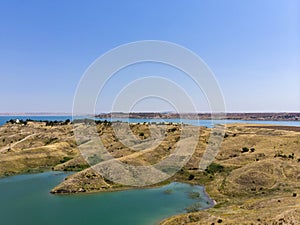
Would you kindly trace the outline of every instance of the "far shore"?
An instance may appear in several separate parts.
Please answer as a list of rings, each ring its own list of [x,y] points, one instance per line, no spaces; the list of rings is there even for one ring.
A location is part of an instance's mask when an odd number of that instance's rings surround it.
[[[215,119],[217,118],[221,120],[241,120],[252,121],[256,120],[260,121],[300,121],[300,112],[237,112],[211,113],[206,112],[204,113],[192,113],[184,112],[186,113],[164,112],[132,112],[128,113],[120,112],[110,112],[110,113],[88,114],[79,114],[75,116],[103,118],[122,118],[143,119],[179,119],[177,118],[185,119],[189,119],[208,120],[212,119],[212,114]],[[17,112],[13,113],[5,112],[1,112],[0,116],[55,116],[73,116],[73,114],[69,112]]]

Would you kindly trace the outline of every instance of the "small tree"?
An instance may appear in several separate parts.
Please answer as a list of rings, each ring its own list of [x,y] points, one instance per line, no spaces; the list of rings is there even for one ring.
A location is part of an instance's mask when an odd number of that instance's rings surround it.
[[[241,151],[243,153],[250,151],[249,150],[249,148],[245,147],[243,147]]]

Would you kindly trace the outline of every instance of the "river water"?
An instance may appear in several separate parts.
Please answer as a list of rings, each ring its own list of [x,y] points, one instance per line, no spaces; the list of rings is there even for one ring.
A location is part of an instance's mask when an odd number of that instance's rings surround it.
[[[300,126],[300,121],[276,121],[248,120],[213,120],[215,121],[209,120],[202,120],[180,119],[141,119],[129,118],[131,119],[125,118],[113,118],[111,119],[107,119],[105,120],[116,121],[120,121],[133,123],[154,122],[164,122],[183,123],[198,126],[202,126],[211,127],[215,124],[223,124],[240,123],[263,124],[283,125],[288,126]],[[52,121],[56,120],[59,121],[63,121],[67,119],[72,119],[72,116],[0,116],[0,126],[6,123],[8,120],[13,119],[19,119],[27,120],[25,119],[40,120],[47,120]],[[97,118],[97,120],[104,120],[106,119]],[[80,117],[78,118],[82,118],[84,117]]]
[[[53,195],[49,193],[52,188],[63,180],[68,174],[61,172],[44,172],[46,173],[19,175],[0,179],[0,224],[3,225],[154,225],[161,220],[167,217],[177,214],[185,212],[185,208],[196,203],[200,203],[201,207],[206,208],[212,206],[211,199],[206,195],[202,186],[196,186],[180,183],[174,183],[158,188],[121,191],[117,192],[88,194],[66,195]],[[200,192],[200,198],[194,199],[189,197],[189,192]]]

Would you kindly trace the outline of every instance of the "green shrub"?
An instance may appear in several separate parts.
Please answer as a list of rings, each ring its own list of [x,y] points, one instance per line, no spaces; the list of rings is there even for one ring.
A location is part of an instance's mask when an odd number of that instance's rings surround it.
[[[175,127],[172,128],[167,131],[172,132],[174,132],[178,129]]]
[[[274,156],[275,157],[287,158],[288,156],[282,153],[284,152],[280,151],[277,151]]]
[[[72,159],[72,157],[64,157],[61,161],[60,159],[60,163],[64,163]]]
[[[221,165],[216,163],[211,163],[205,170],[207,173],[212,174],[219,173],[224,171],[224,166]]]
[[[187,211],[187,213],[198,212],[201,208],[201,204],[199,203],[195,203],[191,205],[184,209]]]
[[[243,153],[250,151],[249,150],[249,148],[245,147],[243,147],[241,151]]]
[[[196,177],[192,174],[190,174],[188,178],[188,180],[192,180]]]

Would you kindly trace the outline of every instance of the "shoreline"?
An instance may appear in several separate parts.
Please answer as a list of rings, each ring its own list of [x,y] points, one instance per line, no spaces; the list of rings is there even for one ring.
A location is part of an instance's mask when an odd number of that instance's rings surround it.
[[[59,193],[54,193],[48,192],[54,195],[84,195],[111,192],[111,193],[116,192],[132,190],[142,190],[147,189],[158,188],[166,186],[172,183],[180,183],[189,185],[194,186],[198,186],[203,187],[203,192],[208,199],[212,206],[208,208],[210,208],[216,205],[216,201],[210,197],[210,195],[206,192],[206,188],[205,186],[200,184],[196,184],[182,180],[168,180],[167,182],[155,184],[154,185],[139,187],[134,187],[128,186],[113,188],[110,190],[100,190],[85,192],[79,192]],[[45,173],[49,173],[66,174],[71,175],[76,173],[76,171],[71,171],[51,170],[42,170],[38,171],[26,172],[12,175],[4,176],[0,177],[0,179],[11,178],[16,176],[29,175],[41,174]]]
[[[3,178],[23,174],[32,174],[49,171],[61,173],[70,170],[75,171],[52,190],[63,190],[53,194],[63,195],[92,194],[108,192],[119,192],[129,190],[138,190],[156,188],[175,182],[202,186],[206,196],[211,206],[198,212],[178,214],[164,220],[164,225],[190,224],[194,221],[215,223],[222,218],[224,223],[234,224],[246,215],[247,222],[251,223],[259,219],[264,223],[269,224],[271,220],[278,222],[276,214],[285,212],[284,219],[291,215],[295,218],[296,213],[291,214],[285,209],[294,207],[295,203],[300,203],[299,192],[297,188],[300,162],[299,142],[300,130],[294,126],[285,126],[245,123],[227,124],[222,145],[213,163],[204,171],[197,170],[200,161],[207,146],[211,130],[210,128],[203,128],[198,144],[192,157],[187,165],[166,181],[153,185],[142,187],[134,187],[122,186],[109,182],[89,169],[76,148],[72,131],[73,127],[71,124],[61,124],[54,126],[46,126],[45,124],[32,122],[26,125],[10,123],[1,127],[2,136],[1,145],[11,147],[8,151],[1,153],[2,164],[2,176],[6,171],[9,176],[3,176]],[[160,148],[132,157],[125,157],[135,154],[120,143],[113,135],[113,127],[100,122],[97,126],[108,149],[113,155],[126,163],[138,162],[140,166],[149,163],[153,164],[172,152],[178,142],[180,134],[180,124],[168,124],[166,138]],[[138,136],[141,132],[149,138],[148,124],[132,124],[131,129]],[[264,216],[267,211],[272,214],[271,219]],[[190,132],[197,128],[191,125]],[[32,132],[41,136],[31,136]],[[274,203],[276,207],[270,208]],[[11,146],[11,143],[19,143]]]
[[[108,119],[122,119],[126,118],[135,119],[176,119],[199,120],[210,120],[214,119],[223,120],[231,120],[254,121],[289,121],[300,122],[300,112],[243,112],[239,113],[229,112],[225,112],[220,114],[202,113],[185,113],[179,114],[175,113],[139,112],[128,113],[130,114],[119,112],[121,113],[101,113],[94,115],[88,114],[72,115],[72,113],[57,112],[53,113],[47,112],[39,112],[35,113],[27,112],[20,113],[0,113],[0,117],[7,117],[11,116],[14,117],[18,116],[23,117],[48,117],[46,116],[55,117],[61,117],[59,116],[67,117],[71,117],[76,116],[80,117]]]
[[[157,189],[162,188],[171,184],[183,184],[188,185],[192,187],[200,187],[202,191],[199,191],[200,197],[200,199],[204,200],[206,202],[210,204],[208,206],[200,207],[199,211],[203,211],[208,209],[214,207],[216,203],[214,199],[213,199],[207,194],[205,186],[197,184],[192,184],[187,182],[179,181],[171,181],[167,183],[157,184],[152,186],[140,187],[131,187],[111,190],[105,191],[87,192],[83,193],[73,193],[59,194],[57,195],[64,196],[77,196],[92,195],[104,193],[124,192],[125,191],[136,191],[148,189]],[[67,177],[70,173],[71,172],[62,171],[58,171],[48,170],[46,171],[34,173],[23,173],[12,176],[4,177],[0,178],[0,180],[3,179],[16,177],[25,175],[41,175],[46,174],[56,176],[63,175]],[[183,212],[174,214],[170,217],[168,214],[165,218],[164,218],[156,222],[157,225],[162,223],[162,221],[166,220],[169,218],[186,214],[188,212],[184,211]],[[188,196],[185,198],[189,198]],[[198,200],[195,201],[198,202]]]

